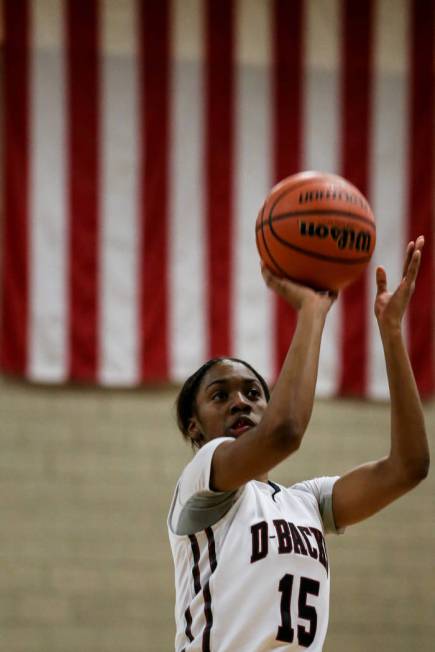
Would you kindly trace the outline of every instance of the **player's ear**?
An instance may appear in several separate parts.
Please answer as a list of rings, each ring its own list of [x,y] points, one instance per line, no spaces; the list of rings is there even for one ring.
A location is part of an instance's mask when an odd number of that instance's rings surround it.
[[[204,439],[199,423],[196,417],[194,416],[189,419],[188,428],[188,434],[191,439],[194,446],[196,447],[200,447]]]

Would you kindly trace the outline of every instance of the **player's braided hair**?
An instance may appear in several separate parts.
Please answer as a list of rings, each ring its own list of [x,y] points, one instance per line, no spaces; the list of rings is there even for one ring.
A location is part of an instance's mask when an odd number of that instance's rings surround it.
[[[195,414],[195,403],[198,390],[201,382],[208,370],[216,364],[228,360],[242,364],[250,370],[260,382],[267,401],[269,401],[270,395],[270,390],[265,380],[250,364],[243,360],[231,357],[217,357],[209,360],[205,363],[185,381],[176,399],[176,406],[177,424],[185,440],[190,442],[193,448],[198,448],[199,444],[192,439],[188,433],[189,420]]]

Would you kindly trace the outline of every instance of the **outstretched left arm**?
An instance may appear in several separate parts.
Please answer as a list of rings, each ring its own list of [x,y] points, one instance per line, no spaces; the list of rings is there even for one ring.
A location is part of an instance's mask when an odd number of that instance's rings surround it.
[[[429,467],[429,451],[422,408],[416,384],[403,337],[402,328],[402,318],[413,292],[421,260],[424,239],[421,235],[415,242],[409,243],[404,267],[403,279],[393,294],[387,292],[387,282],[385,270],[381,267],[376,270],[377,292],[375,304],[375,314],[377,318],[385,356],[391,403],[391,442],[389,455],[382,459],[357,467],[337,480],[333,490],[333,506],[336,525],[340,528],[361,521],[375,513],[414,487],[427,475]]]

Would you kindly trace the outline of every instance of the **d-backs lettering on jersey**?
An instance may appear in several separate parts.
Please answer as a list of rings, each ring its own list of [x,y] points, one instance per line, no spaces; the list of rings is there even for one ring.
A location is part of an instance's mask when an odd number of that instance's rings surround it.
[[[273,519],[273,526],[275,535],[270,535],[270,539],[276,536],[278,544],[278,554],[294,554],[308,556],[319,561],[328,573],[328,560],[326,544],[323,534],[318,528],[301,525],[296,525],[283,519]],[[250,562],[253,563],[265,558],[269,551],[269,524],[265,521],[261,521],[251,526],[252,549]]]

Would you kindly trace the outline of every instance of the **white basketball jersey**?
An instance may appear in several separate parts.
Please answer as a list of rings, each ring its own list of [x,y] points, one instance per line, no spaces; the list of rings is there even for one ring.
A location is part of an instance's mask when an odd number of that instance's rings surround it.
[[[185,469],[178,483],[168,518],[169,535],[175,566],[176,598],[176,652],[257,652],[301,650],[321,652],[327,629],[329,610],[329,567],[324,535],[326,531],[335,531],[332,514],[332,488],[336,478],[321,478],[288,487],[252,480],[235,492],[211,492],[209,485],[211,462],[214,451],[226,438],[218,438],[204,445]]]

